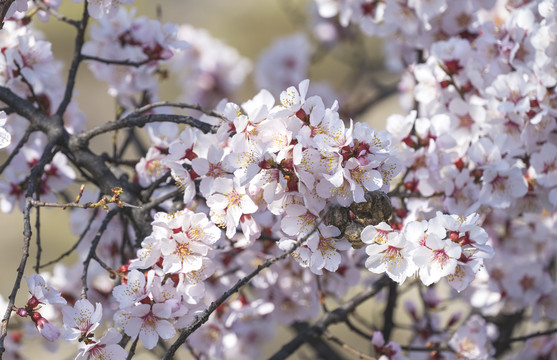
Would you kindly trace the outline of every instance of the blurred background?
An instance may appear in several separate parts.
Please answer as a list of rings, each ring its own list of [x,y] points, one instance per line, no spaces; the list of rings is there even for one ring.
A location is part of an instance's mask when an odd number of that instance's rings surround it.
[[[207,30],[211,35],[237,50],[239,54],[249,59],[254,69],[261,53],[280,37],[301,32],[307,34],[312,43],[313,54],[308,76],[313,83],[329,83],[341,106],[341,114],[346,121],[351,117],[356,121],[368,121],[374,128],[383,129],[388,115],[400,111],[395,93],[399,75],[384,71],[381,45],[378,41],[364,37],[357,32],[350,34],[351,41],[341,41],[333,47],[320,45],[315,41],[308,16],[313,1],[299,0],[236,0],[232,1],[210,0],[136,0],[133,7],[137,7],[137,15],[177,24],[187,24]],[[76,83],[76,98],[81,109],[87,116],[86,127],[115,119],[116,101],[108,95],[106,84],[96,79],[86,64],[81,64]],[[6,298],[10,293],[21,256],[22,240],[22,214],[16,210],[11,214],[0,214],[3,248],[1,253],[0,292]],[[71,231],[67,211],[56,209],[49,210],[41,209],[41,221],[42,263],[48,261],[70,248],[77,238]],[[54,57],[64,63],[64,78],[71,61],[74,43],[75,29],[52,18],[47,24],[35,21],[37,26],[45,35],[45,39],[51,41]],[[233,100],[241,102],[253,97],[258,90],[250,74]],[[179,87],[170,81],[162,81],[161,86],[160,100],[176,100]],[[71,18],[79,18],[83,5],[64,0],[59,11]],[[370,348],[370,344],[352,336],[345,337],[342,327],[334,327],[330,329],[355,347],[364,351]],[[276,341],[266,346],[266,355],[274,353],[284,341],[294,335],[291,330],[283,329]],[[105,136],[94,143],[94,151],[101,152],[110,144],[111,136]],[[370,303],[364,310],[367,316],[380,315],[383,309]],[[313,358],[313,351],[304,348],[293,358]],[[36,246],[33,246],[27,267],[28,274],[35,262]],[[19,303],[25,301],[26,285],[23,281],[18,298]],[[76,257],[69,257],[64,261],[68,264],[75,262]],[[137,359],[153,357],[145,356]]]

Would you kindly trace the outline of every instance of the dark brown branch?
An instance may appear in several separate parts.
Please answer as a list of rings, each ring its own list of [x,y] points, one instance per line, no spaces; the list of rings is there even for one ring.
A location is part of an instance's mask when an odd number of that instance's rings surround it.
[[[94,253],[92,258],[104,269],[111,274],[116,277],[117,276],[119,276],[119,272],[113,269],[109,266],[101,259]]]
[[[169,177],[171,176],[171,172],[169,171],[162,176],[156,180],[144,190],[142,195],[145,200],[145,201],[149,199],[150,199],[154,192],[162,183],[166,182]]]
[[[92,138],[99,135],[112,131],[132,127],[142,127],[148,123],[165,122],[171,122],[181,124],[186,124],[199,129],[205,133],[212,133],[216,132],[216,128],[209,124],[201,121],[190,116],[167,114],[148,114],[150,115],[138,116],[129,116],[119,120],[105,123],[91,129],[78,134],[79,140],[86,143]]]
[[[342,356],[334,349],[321,337],[311,339],[307,344],[313,349],[315,353],[315,357],[321,360],[337,360],[342,359]],[[289,326],[297,332],[295,333],[301,333],[305,331],[311,325],[306,322],[296,322]]]
[[[426,352],[454,352],[451,348],[434,346],[428,347],[411,346],[401,345],[401,349],[405,351]]]
[[[13,3],[16,0],[1,0],[0,3],[0,29],[2,29],[4,24],[5,18],[6,15],[10,7]]]
[[[492,343],[495,348],[495,357],[498,358],[502,356],[506,352],[510,350],[510,340],[514,331],[521,321],[524,314],[524,310],[511,314],[498,314],[497,316],[487,319],[496,325],[498,329],[499,333],[497,340]]]
[[[509,343],[523,341],[525,341],[532,338],[549,335],[557,333],[557,328],[553,328],[555,329],[544,330],[546,331],[540,331],[526,335],[517,337],[511,338],[506,341]]]
[[[81,21],[79,23],[77,35],[75,39],[75,46],[73,59],[68,73],[68,77],[65,91],[63,99],[56,112],[57,116],[62,116],[65,112],[72,98],[76,78],[79,65],[82,60],[81,51],[84,43],[85,33],[89,19],[88,8],[88,2],[84,1],[83,13]]]
[[[371,341],[373,333],[374,332],[366,332],[360,329],[354,324],[351,322],[350,318],[346,318],[345,323],[350,330],[358,335],[364,339]]]
[[[51,161],[53,155],[54,143],[48,143],[38,162],[32,169],[29,179],[24,210],[24,233],[22,256],[17,271],[17,275],[12,290],[8,299],[8,306],[2,320],[2,327],[0,333],[0,359],[5,350],[4,345],[4,341],[7,334],[7,329],[12,311],[25,269],[26,264],[29,254],[30,243],[32,234],[31,225],[31,220],[32,198],[39,180],[47,163]]]
[[[28,119],[35,128],[47,134],[49,133],[49,127],[53,125],[48,116],[35,107],[28,101],[18,96],[8,88],[0,86],[0,100],[4,102],[18,114],[27,119]]]
[[[110,221],[117,213],[120,209],[117,208],[111,211],[107,214],[100,227],[89,249],[88,255],[83,263],[83,270],[81,279],[82,281],[82,285],[81,298],[86,300],[88,291],[87,278],[88,270],[90,262],[96,255],[96,249],[104,232],[106,229]]]
[[[398,296],[398,287],[399,287],[397,283],[391,280],[389,284],[388,295],[386,306],[383,319],[384,320],[382,333],[384,337],[385,343],[387,343],[390,341],[391,335],[393,328],[393,318],[397,300]]]
[[[150,210],[158,206],[165,201],[173,198],[180,195],[182,192],[181,190],[177,190],[168,193],[158,198],[153,200],[150,202],[143,205],[142,208],[146,211]]]
[[[298,335],[285,345],[269,359],[276,360],[285,359],[295,352],[298,348],[312,338],[321,336],[326,329],[331,325],[344,321],[350,313],[352,313],[360,304],[374,296],[384,287],[387,286],[390,281],[386,274],[374,283],[372,287],[361,292],[348,301],[331,312],[325,314],[312,326],[302,333]]]
[[[39,274],[40,264],[40,260],[42,252],[41,240],[40,231],[40,210],[38,207],[36,210],[35,228],[36,230],[36,236],[35,234],[37,248],[36,261],[35,268],[35,272]],[[36,191],[36,194],[37,198],[40,198],[40,191]]]
[[[96,155],[88,148],[87,143],[78,135],[71,135],[64,129],[62,116],[48,116],[14,93],[8,88],[0,86],[0,99],[21,116],[29,120],[33,128],[46,134],[50,142],[56,144],[73,163],[80,172],[86,176],[85,170],[89,173],[90,177],[103,193],[110,193],[113,188],[120,187],[124,190],[121,199],[128,204],[136,205],[139,198],[139,187],[123,178],[119,179],[113,174],[111,170],[105,163],[101,156]],[[130,217],[138,238],[147,236],[151,231],[151,221],[149,213],[138,209],[127,209],[126,214]]]
[[[132,345],[128,353],[126,360],[131,360],[133,356],[135,353],[136,348],[139,338],[140,337],[137,337],[132,344]]]
[[[154,60],[150,59],[146,59],[141,61],[121,60],[117,60],[105,59],[94,56],[83,54],[81,54],[81,59],[83,60],[87,60],[100,62],[106,64],[113,65],[117,65],[137,67],[144,65]]]
[[[214,111],[207,110],[196,104],[189,104],[178,102],[164,101],[149,104],[137,109],[130,114],[130,116],[135,116],[140,115],[154,108],[161,107],[173,107],[185,109],[190,109],[195,110],[210,116],[219,118],[224,119],[224,116]]]

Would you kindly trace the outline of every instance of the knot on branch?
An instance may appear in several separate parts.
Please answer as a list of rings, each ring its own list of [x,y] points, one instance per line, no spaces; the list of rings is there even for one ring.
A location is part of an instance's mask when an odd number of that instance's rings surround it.
[[[343,236],[351,243],[353,248],[358,249],[364,247],[365,243],[361,241],[361,233],[364,228],[369,225],[376,225],[382,222],[387,222],[390,218],[393,211],[390,199],[386,193],[378,190],[374,191],[366,191],[365,196],[366,201],[358,203],[354,202],[348,207],[337,207],[332,209],[328,213],[324,221],[328,225],[335,225],[341,232],[341,236]]]

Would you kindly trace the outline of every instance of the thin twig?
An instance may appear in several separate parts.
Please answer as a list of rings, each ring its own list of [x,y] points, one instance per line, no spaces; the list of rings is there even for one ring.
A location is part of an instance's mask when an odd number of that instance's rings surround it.
[[[86,227],[82,233],[81,234],[79,238],[70,249],[62,254],[57,258],[53,260],[41,265],[40,268],[43,268],[53,264],[57,263],[65,257],[70,255],[79,245],[85,237],[88,232],[90,229],[98,213],[99,209],[97,208],[96,208],[90,218]]]
[[[429,347],[409,346],[401,345],[401,349],[405,351],[426,352],[453,352],[455,351],[450,348],[446,347],[434,347],[436,346]]]
[[[172,344],[167,352],[163,356],[162,360],[168,360],[172,359],[175,353],[182,344],[183,344],[190,334],[197,330],[200,326],[207,322],[211,314],[232,295],[237,292],[253,278],[263,270],[269,267],[276,262],[285,258],[292,254],[297,249],[315,232],[326,216],[323,216],[320,220],[307,235],[299,239],[290,250],[284,252],[280,255],[266,260],[250,273],[238,281],[228,290],[223,293],[219,298],[212,302],[204,312],[196,317],[192,324],[182,330],[177,340]]]
[[[19,76],[21,79],[27,86],[31,94],[32,99],[33,99],[42,111],[46,114],[48,114],[48,110],[44,107],[43,103],[40,102],[36,94],[32,85],[23,74],[20,64],[15,61],[14,60],[14,64],[19,72]]]
[[[126,359],[127,360],[131,360],[134,354],[135,354],[135,350],[139,339],[139,337],[137,337],[132,344],[132,345],[129,352],[128,351],[128,355]]]
[[[99,263],[100,266],[108,272],[115,276],[119,276],[120,275],[117,271],[113,269],[109,266],[101,259],[100,259],[96,253],[94,253],[92,258]]]
[[[324,331],[324,336],[329,340],[335,343],[340,346],[345,350],[356,356],[360,359],[369,360],[376,360],[376,358],[364,354],[356,350],[349,346],[344,342],[327,331]]]
[[[32,196],[34,193],[37,185],[37,181],[41,176],[47,163],[50,162],[53,155],[54,144],[50,141],[45,148],[38,162],[32,169],[29,179],[23,216],[24,217],[23,232],[24,236],[23,243],[22,256],[17,271],[17,275],[12,290],[8,299],[8,306],[2,320],[2,327],[0,333],[0,359],[5,350],[4,341],[6,336],[12,309],[15,303],[15,299],[21,283],[29,253],[30,243],[32,234],[30,217],[32,206]]]
[[[358,335],[364,339],[371,341],[373,332],[370,332],[366,333],[366,332],[360,329],[352,323],[352,322],[348,316],[345,320],[345,323],[350,330]]]
[[[311,339],[306,344],[311,347],[315,353],[314,357],[323,360],[335,360],[342,359],[342,356],[326,341],[320,337],[316,337]],[[311,325],[307,322],[295,322],[289,327],[297,332],[295,333],[301,333],[307,330]]]
[[[34,130],[32,126],[28,126],[25,131],[24,135],[23,136],[16,146],[12,151],[6,160],[2,165],[0,168],[0,174],[2,174],[7,167],[11,162],[16,155],[18,154],[22,147],[26,144]]]
[[[131,127],[142,127],[148,123],[165,122],[171,122],[181,124],[186,124],[199,129],[205,133],[212,133],[216,132],[216,127],[204,122],[190,116],[167,114],[148,114],[150,115],[136,116],[129,116],[119,120],[105,123],[97,126],[91,129],[78,134],[79,141],[87,142],[92,138],[99,135],[116,130]]]
[[[544,330],[546,331],[540,331],[526,335],[512,338],[508,339],[507,342],[510,343],[514,342],[523,341],[533,338],[543,336],[550,335],[556,333],[557,333],[557,328],[553,328],[555,329]]]
[[[143,205],[142,204],[142,209],[146,211],[148,211],[158,206],[164,202],[175,197],[179,196],[182,192],[181,190],[177,190],[168,193],[158,198],[153,200],[150,202]]]
[[[74,202],[66,203],[51,203],[39,201],[32,199],[32,205],[37,208],[42,207],[49,207],[66,209],[67,208],[79,208],[84,209],[104,207],[98,203],[94,203],[90,202],[82,204]],[[140,209],[143,207],[125,203],[127,202],[121,202],[124,208],[126,207]]]
[[[299,334],[289,342],[287,343],[269,359],[273,360],[286,359],[300,347],[310,339],[316,337],[321,336],[326,329],[331,325],[344,321],[350,313],[351,313],[362,303],[379,293],[383,287],[387,286],[389,282],[389,279],[385,274],[375,282],[373,286],[359,293],[351,299],[334,310],[325,314],[312,326],[302,333]]]
[[[179,102],[164,101],[160,101],[146,105],[133,111],[129,116],[135,116],[140,115],[154,108],[161,107],[172,107],[190,109],[198,111],[209,116],[225,119],[223,115],[218,113],[214,111],[204,109],[200,105],[196,104],[190,104]]]
[[[318,292],[318,296],[323,312],[325,313],[329,312],[327,307],[325,303],[325,296],[323,291],[322,288],[319,275],[315,275]]]
[[[81,298],[86,300],[88,291],[87,278],[88,270],[91,259],[95,256],[96,249],[104,232],[106,229],[110,221],[118,212],[120,208],[116,208],[108,213],[102,223],[95,237],[92,242],[87,256],[83,264],[83,270],[81,279],[82,281],[82,285]]]
[[[185,345],[188,350],[190,354],[195,360],[199,360],[201,359],[201,355],[190,345],[188,341],[187,342],[186,340]]]
[[[71,19],[60,13],[58,11],[47,5],[41,0],[34,0],[35,4],[39,9],[47,12],[51,15],[55,17],[57,19],[63,22],[65,22],[79,29],[80,23],[79,21]]]
[[[36,230],[36,237],[35,235],[36,240],[37,250],[36,259],[35,272],[39,274],[40,264],[40,260],[42,252],[41,240],[40,233],[40,210],[38,207],[36,210],[35,228]],[[39,189],[37,189],[36,194],[37,198],[40,198],[40,193]]]
[[[94,56],[83,54],[81,54],[81,59],[83,60],[87,60],[100,62],[105,64],[114,65],[130,66],[135,67],[139,67],[153,61],[152,59],[148,58],[144,60],[139,61],[125,60],[119,60],[105,59]]]
[[[79,65],[82,59],[81,55],[81,51],[84,43],[85,33],[88,23],[89,18],[88,9],[88,2],[84,2],[83,15],[78,27],[77,26],[78,32],[75,41],[75,46],[73,59],[68,74],[68,78],[63,99],[56,112],[57,116],[62,116],[65,112],[72,98],[76,78]]]
[[[149,187],[144,190],[143,198],[146,200],[150,199],[154,192],[159,186],[161,184],[167,181],[167,179],[171,176],[171,172],[169,171],[162,176],[153,182]]]

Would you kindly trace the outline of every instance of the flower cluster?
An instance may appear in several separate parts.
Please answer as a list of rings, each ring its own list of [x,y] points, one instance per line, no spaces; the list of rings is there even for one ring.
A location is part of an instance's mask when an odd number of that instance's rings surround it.
[[[127,352],[117,343],[122,339],[122,335],[114,328],[109,328],[104,336],[97,341],[94,337],[93,331],[98,327],[102,319],[102,305],[98,302],[95,307],[86,298],[75,302],[73,307],[66,307],[62,309],[64,320],[63,337],[67,340],[78,340],[86,345],[79,350],[76,360],[104,359],[111,360],[121,359],[127,356]]]
[[[244,82],[251,69],[251,64],[249,60],[243,57],[233,48],[213,37],[205,30],[195,28],[189,25],[180,25],[177,34],[177,40],[187,42],[187,47],[173,56],[170,61],[170,67],[176,78],[176,82],[183,92],[180,98],[187,102],[201,105],[207,107],[212,107],[223,98],[231,98]]]
[[[90,69],[96,77],[109,85],[108,91],[111,96],[116,97],[121,105],[131,109],[157,100],[158,92],[158,77],[160,63],[166,61],[172,57],[174,53],[185,45],[176,39],[178,26],[168,23],[163,25],[159,22],[145,17],[135,17],[135,9],[128,11],[123,7],[116,11],[114,16],[100,18],[99,23],[92,26],[90,34],[90,40],[83,46],[83,54],[95,58],[89,64]],[[132,66],[113,66],[114,63],[130,64]]]
[[[0,84],[32,103],[46,114],[54,113],[62,100],[63,88],[61,78],[61,64],[53,59],[50,43],[41,39],[42,35],[30,25],[22,26],[14,22],[5,23],[5,28],[0,34],[0,45],[3,50],[0,55]],[[45,134],[34,132],[11,162],[12,166],[6,168],[4,173],[5,179],[0,181],[0,211],[11,212],[16,204],[23,208],[24,196],[29,172],[39,161],[47,142]],[[55,193],[62,191],[75,181],[75,171],[68,164],[65,154],[57,153],[46,166],[41,181],[39,193],[44,200],[56,201]],[[11,152],[28,131],[25,119],[12,111],[8,116],[4,111],[0,134],[2,138],[2,147]],[[67,131],[71,133],[81,130],[84,119],[76,104],[71,102],[64,117],[64,124]]]
[[[59,206],[72,207],[71,228],[80,240],[54,263],[75,250],[79,260],[74,266],[56,264],[52,274],[26,276],[31,297],[24,306],[6,305],[51,343],[61,338],[80,343],[76,360],[127,358],[125,335],[135,344],[129,350],[132,357],[137,344],[151,352],[183,331],[177,344],[187,335],[187,348],[195,358],[261,358],[260,345],[271,340],[278,325],[300,325],[323,313],[323,318],[300,334],[325,333],[330,323],[345,320],[351,330],[368,337],[379,359],[460,358],[490,359],[510,348],[522,324],[549,325],[557,319],[557,282],[555,278],[557,223],[557,131],[556,90],[557,18],[554,1],[466,0],[452,3],[447,0],[314,0],[314,34],[323,47],[314,47],[309,38],[300,33],[277,40],[260,55],[253,74],[259,93],[243,103],[235,103],[234,94],[245,83],[252,64],[229,46],[188,25],[161,24],[122,7],[134,0],[87,0],[88,14],[97,21],[77,43],[76,64],[85,60],[96,77],[105,83],[118,108],[117,120],[83,133],[84,116],[72,100],[74,70],[65,86],[50,44],[29,24],[35,14],[45,20],[51,14],[73,26],[88,26],[87,11],[80,22],[58,15],[59,0],[13,1],[0,36],[0,149],[6,149],[6,162],[0,166],[0,211],[25,208],[25,227],[31,229],[30,213],[66,198],[78,175],[101,191],[80,191],[76,201]],[[389,116],[385,131],[342,118],[338,102],[311,93],[307,76],[313,59],[332,49],[336,42],[356,38],[352,25],[385,41],[387,67],[404,71],[399,87],[404,115]],[[378,294],[378,299],[387,299],[382,330],[361,331],[348,317],[362,301]],[[114,143],[113,156],[96,154],[87,146],[93,137],[130,126],[144,126],[149,143],[144,149],[135,131],[130,131],[123,146]],[[535,334],[512,359],[555,356],[557,339],[549,330],[543,338]],[[159,80],[176,79],[181,99],[196,104],[158,102]],[[18,339],[23,332],[13,332],[11,337],[0,336],[0,351],[20,358]],[[110,188],[123,198],[101,210],[97,203]],[[392,340],[400,328],[411,332],[405,347]],[[365,290],[343,304],[345,294],[358,285]],[[36,272],[44,265],[39,236]],[[393,310],[409,291],[405,310]],[[464,298],[468,307],[444,306]],[[171,114],[169,107],[182,108],[188,115]],[[83,159],[93,159],[95,166],[85,167]],[[139,155],[127,146],[135,141]]]
[[[482,228],[476,225],[479,216],[475,214],[465,218],[438,213],[435,217],[427,221],[412,221],[405,224],[403,231],[395,231],[387,223],[381,223],[376,226],[368,226],[362,231],[361,238],[364,243],[368,244],[366,252],[369,256],[365,264],[368,269],[376,274],[386,272],[389,277],[401,285],[407,278],[417,273],[420,279],[426,286],[437,282],[442,278],[446,278],[450,286],[459,291],[465,289],[483,264],[483,259],[493,257],[493,249],[487,245],[488,235]]]
[[[60,335],[60,333],[56,326],[43,317],[39,311],[42,305],[57,304],[66,304],[66,300],[61,295],[58,291],[51,287],[47,286],[43,277],[37,274],[33,274],[26,279],[31,298],[27,302],[25,307],[12,309],[20,316],[25,317],[30,316],[40,334],[48,341],[53,342],[57,340]]]

